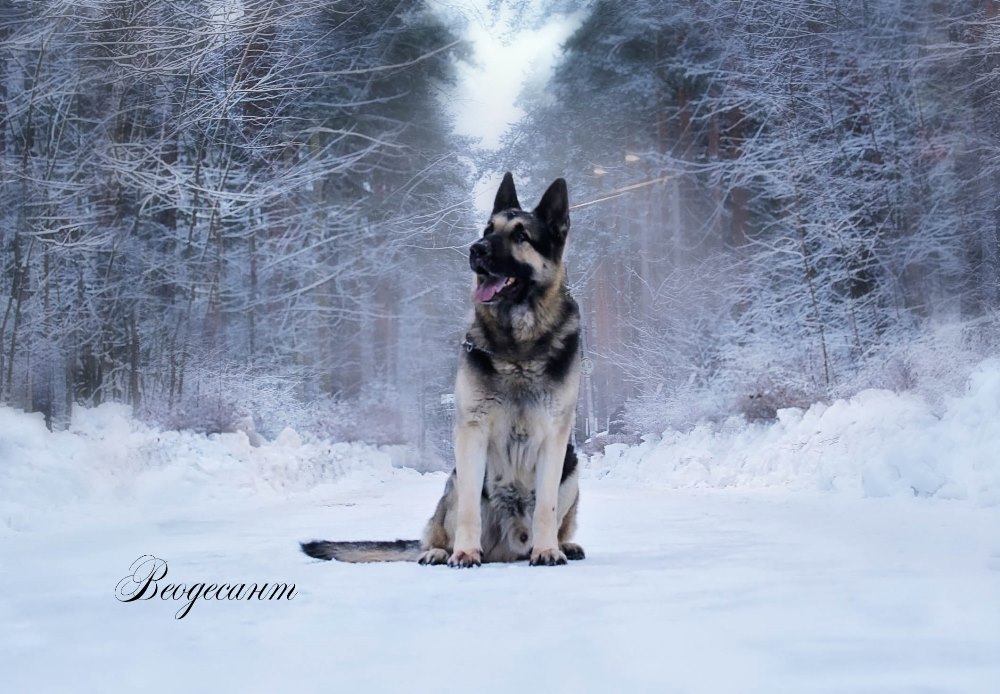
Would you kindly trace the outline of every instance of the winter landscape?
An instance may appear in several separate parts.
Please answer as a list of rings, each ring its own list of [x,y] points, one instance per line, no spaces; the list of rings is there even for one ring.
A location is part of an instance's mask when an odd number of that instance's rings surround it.
[[[835,3],[718,0],[606,2],[219,0],[0,1],[0,658],[4,692],[351,691],[1000,692],[1000,146],[1000,2]],[[566,256],[570,286],[581,308],[583,368],[574,437],[582,462],[579,540],[588,558],[558,568],[490,564],[474,569],[313,561],[298,550],[304,539],[416,540],[451,471],[454,373],[473,297],[467,247],[480,235],[504,170],[533,201],[556,176],[568,180],[572,221]],[[156,574],[159,594],[139,593],[144,571]]]

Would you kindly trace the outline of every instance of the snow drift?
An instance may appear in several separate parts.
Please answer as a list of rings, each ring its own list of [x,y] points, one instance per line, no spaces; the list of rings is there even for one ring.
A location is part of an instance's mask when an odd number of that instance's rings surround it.
[[[851,398],[801,409],[779,410],[777,423],[749,425],[735,417],[721,424],[703,424],[686,433],[668,431],[659,436],[646,436],[640,446],[613,444],[590,460],[588,468],[595,476],[633,480],[676,487],[785,486],[845,491],[866,496],[916,495],[968,500],[985,505],[1000,504],[1000,360],[988,360],[979,365],[969,379],[964,395],[945,399],[940,409],[920,395],[868,389]]]
[[[914,495],[967,500],[979,505],[1000,505],[1000,359],[983,362],[970,377],[965,394],[945,400],[940,409],[920,395],[868,389],[847,400],[780,411],[776,423],[752,424],[733,418],[721,424],[703,424],[686,433],[670,431],[647,437],[640,446],[611,445],[584,464],[591,478],[611,478],[667,487],[782,487],[841,491],[856,496]],[[41,416],[0,407],[0,529],[33,530],[57,526],[67,515],[54,509],[86,508],[72,515],[74,523],[136,505],[151,509],[252,499],[257,502],[315,493],[327,484],[358,484],[418,473],[404,467],[414,456],[405,448],[319,440],[286,429],[274,440],[254,448],[244,433],[210,435],[158,430],[132,418],[126,406],[108,405],[76,411],[69,431],[47,432]]]
[[[409,451],[403,447],[334,442],[302,437],[292,429],[285,429],[272,441],[253,448],[244,432],[210,435],[153,429],[132,417],[127,406],[107,404],[91,409],[77,408],[69,430],[49,433],[40,414],[30,414],[0,406],[0,529],[35,530],[58,524],[64,515],[57,512],[71,506],[86,506],[91,513],[73,515],[74,523],[117,507],[140,505],[148,509],[216,503],[251,498],[260,501],[279,499],[298,493],[305,493],[334,481],[377,479],[417,473],[399,468],[408,461]]]

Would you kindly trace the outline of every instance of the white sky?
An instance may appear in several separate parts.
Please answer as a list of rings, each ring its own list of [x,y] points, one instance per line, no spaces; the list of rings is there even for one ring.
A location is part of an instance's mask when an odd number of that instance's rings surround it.
[[[475,65],[461,64],[459,68],[459,83],[453,106],[456,117],[456,131],[461,134],[480,138],[482,146],[489,148],[497,147],[503,134],[510,125],[517,122],[525,113],[515,104],[525,83],[529,80],[545,80],[552,69],[562,44],[578,24],[574,18],[558,17],[536,30],[519,30],[508,33],[508,28],[502,25],[492,28],[472,19],[465,36],[473,45]]]
[[[449,106],[455,117],[455,133],[478,139],[480,147],[496,149],[508,128],[524,116],[524,111],[516,104],[524,86],[531,83],[542,84],[548,79],[561,52],[562,45],[584,18],[584,2],[580,3],[580,10],[570,15],[556,15],[543,23],[538,20],[544,13],[543,0],[531,0],[527,5],[519,2],[520,14],[516,13],[504,2],[497,17],[489,8],[490,0],[431,0],[443,15],[462,15],[466,20],[463,38],[469,41],[472,51],[469,62],[458,63],[458,84],[450,96]],[[476,209],[488,212],[493,208],[493,198],[505,170],[514,166],[506,166],[497,171],[489,171],[471,186]]]
[[[440,7],[446,12],[460,12],[468,21],[463,37],[470,42],[472,49],[471,63],[459,63],[458,82],[450,104],[455,117],[456,134],[477,138],[482,147],[493,149],[499,146],[501,138],[508,128],[523,117],[524,111],[516,104],[523,86],[530,82],[542,82],[548,78],[561,51],[561,45],[578,26],[584,15],[580,12],[570,15],[556,15],[542,25],[530,18],[526,21],[518,20],[505,5],[497,19],[488,8],[488,0],[442,0]],[[474,185],[475,204],[478,209],[489,211],[503,171],[490,171]],[[525,14],[534,14],[539,12],[537,1],[534,10]]]

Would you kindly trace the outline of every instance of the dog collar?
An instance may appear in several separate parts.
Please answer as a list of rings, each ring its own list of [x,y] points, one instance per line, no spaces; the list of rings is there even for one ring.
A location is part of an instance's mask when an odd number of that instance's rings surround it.
[[[493,352],[477,345],[473,339],[471,333],[467,333],[461,345],[467,353],[471,353],[474,351],[479,351],[489,356],[493,356]]]

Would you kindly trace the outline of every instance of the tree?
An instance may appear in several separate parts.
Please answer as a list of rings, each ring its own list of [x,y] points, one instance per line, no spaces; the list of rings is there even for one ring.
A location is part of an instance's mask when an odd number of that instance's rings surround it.
[[[501,156],[524,162],[531,178],[566,175],[584,207],[575,212],[571,263],[577,268],[589,346],[596,358],[601,420],[635,397],[634,413],[668,401],[659,423],[681,424],[731,411],[754,399],[757,412],[885,384],[878,366],[937,319],[989,315],[996,306],[996,203],[985,189],[995,185],[996,170],[987,160],[996,138],[991,82],[996,59],[989,43],[997,25],[995,2],[971,10],[964,3],[848,4],[690,0],[671,3],[594,3],[588,17],[566,45],[562,62],[544,93],[534,93],[528,118],[512,133]]]
[[[463,171],[435,90],[450,79],[459,44],[417,0],[392,6],[344,2],[253,0],[229,5],[197,0],[146,2],[99,1],[74,10],[59,1],[25,4],[3,18],[0,132],[2,142],[4,219],[0,396],[9,402],[65,418],[73,402],[129,401],[137,411],[176,424],[219,429],[230,425],[235,408],[265,417],[324,396],[357,397],[372,380],[400,383],[398,328],[413,301],[404,287],[407,246],[433,246],[444,230],[451,236],[463,206],[451,201]],[[418,339],[435,344],[442,332],[421,325]],[[359,364],[375,352],[375,363],[363,373]],[[350,339],[375,330],[375,342]]]

